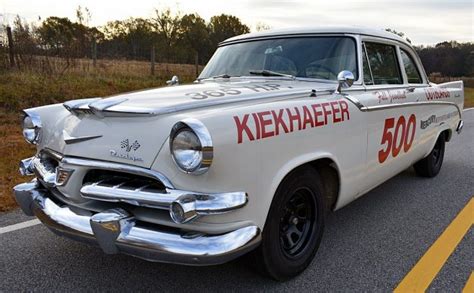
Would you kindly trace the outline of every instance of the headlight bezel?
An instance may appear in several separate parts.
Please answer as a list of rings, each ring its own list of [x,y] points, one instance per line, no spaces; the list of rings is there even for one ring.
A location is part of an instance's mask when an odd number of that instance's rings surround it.
[[[171,156],[178,169],[186,174],[199,175],[207,172],[212,163],[213,157],[213,145],[211,136],[208,130],[202,122],[196,119],[192,118],[188,118],[175,123],[170,132],[169,145]],[[173,150],[173,145],[177,136],[184,131],[189,131],[193,133],[197,138],[200,144],[201,158],[199,163],[192,168],[187,168],[180,163]]]
[[[39,143],[41,139],[42,127],[42,123],[39,115],[34,112],[30,111],[23,111],[23,115],[21,123],[22,129],[22,133],[24,138],[27,143],[35,145]]]

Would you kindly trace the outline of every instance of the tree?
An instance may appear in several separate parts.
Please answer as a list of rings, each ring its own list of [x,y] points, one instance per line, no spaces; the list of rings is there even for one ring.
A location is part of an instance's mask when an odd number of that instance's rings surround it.
[[[92,17],[92,15],[89,9],[86,7],[83,8],[79,5],[77,9],[76,10],[76,15],[77,21],[78,23],[83,25],[88,26],[90,21]]]
[[[271,28],[271,26],[267,24],[266,24],[263,22],[257,22],[256,27],[255,25],[255,30],[258,32],[268,30],[272,29]]]
[[[79,23],[71,22],[68,18],[52,17],[48,17],[37,30],[41,42],[47,51],[52,51],[54,55],[67,58],[68,59],[89,56],[92,42],[96,39],[99,39],[103,36],[97,28],[91,28]]]
[[[388,32],[390,32],[399,36],[405,39],[406,39],[407,42],[411,44],[411,40],[407,37],[406,38],[405,33],[401,32],[399,32],[393,29],[387,28],[388,29],[384,29]]]
[[[184,47],[189,48],[199,60],[199,56],[202,63],[202,58],[209,58],[210,51],[209,33],[204,19],[197,14],[188,14],[181,17],[180,27],[181,31],[180,32],[181,45]]]
[[[243,34],[251,32],[250,31],[249,27],[241,22],[240,19],[234,16],[223,14],[211,17],[209,25],[210,38],[211,42],[213,48],[216,48],[219,42],[223,41],[228,38],[238,35]]]
[[[181,19],[179,13],[174,15],[172,14],[169,8],[163,11],[155,10],[155,17],[151,19],[151,21],[157,34],[158,49],[161,49],[164,54],[166,60],[168,61],[172,55],[171,53],[176,44],[179,39],[179,27]]]

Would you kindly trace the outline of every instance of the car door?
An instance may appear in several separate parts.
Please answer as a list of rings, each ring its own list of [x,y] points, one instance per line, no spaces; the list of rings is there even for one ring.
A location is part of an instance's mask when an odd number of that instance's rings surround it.
[[[423,88],[427,86],[426,80],[421,77],[419,70],[410,67],[409,73],[410,79],[409,81],[402,59],[407,57],[402,57],[398,42],[389,40],[374,38],[365,38],[362,44],[362,50],[364,83],[366,87],[366,93],[359,101],[366,107],[367,121],[367,149],[366,172],[367,176],[366,185],[366,191],[371,189],[400,172],[412,164],[422,150],[417,143],[419,139],[417,131],[418,118],[425,110],[415,105],[424,95]],[[416,73],[419,79],[415,78]]]

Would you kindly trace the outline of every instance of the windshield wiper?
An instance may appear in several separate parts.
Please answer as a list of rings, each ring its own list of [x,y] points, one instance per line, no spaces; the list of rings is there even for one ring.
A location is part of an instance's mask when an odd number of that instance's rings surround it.
[[[203,78],[199,78],[197,79],[198,81],[208,79],[212,79],[223,78],[228,79],[232,77],[239,77],[237,76],[232,76],[228,74],[219,74],[221,75],[217,75]]]
[[[285,74],[273,71],[267,70],[250,70],[249,73],[254,75],[267,76],[275,76],[288,77],[294,79],[295,77],[295,76],[287,74]]]

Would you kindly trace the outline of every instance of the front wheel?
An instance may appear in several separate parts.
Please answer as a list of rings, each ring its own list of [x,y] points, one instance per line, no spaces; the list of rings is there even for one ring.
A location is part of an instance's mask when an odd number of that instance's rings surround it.
[[[414,168],[416,172],[419,176],[426,177],[430,177],[428,178],[434,177],[438,174],[441,168],[443,162],[445,149],[445,138],[443,133],[438,138],[435,145],[433,149],[428,156],[414,164]]]
[[[281,183],[275,195],[268,215],[262,238],[262,242],[257,252],[259,264],[265,273],[277,280],[282,281],[294,277],[303,271],[311,262],[319,246],[322,237],[324,226],[323,186],[318,172],[313,167],[305,166],[289,174]]]

